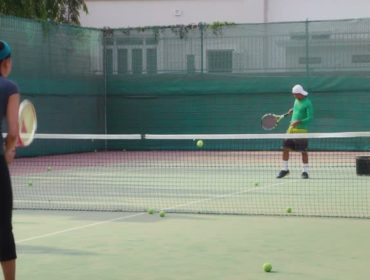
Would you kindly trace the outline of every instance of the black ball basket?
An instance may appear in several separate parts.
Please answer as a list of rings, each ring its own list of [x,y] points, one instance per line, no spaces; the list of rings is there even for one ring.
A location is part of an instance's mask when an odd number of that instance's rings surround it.
[[[356,158],[356,174],[359,175],[365,175],[370,176],[370,156],[360,156]]]

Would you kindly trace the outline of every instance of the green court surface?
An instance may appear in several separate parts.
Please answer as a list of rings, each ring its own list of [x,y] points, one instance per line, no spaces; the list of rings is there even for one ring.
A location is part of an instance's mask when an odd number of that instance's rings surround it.
[[[17,159],[11,167],[15,206],[14,225],[19,256],[18,267],[19,279],[66,279],[194,280],[258,280],[262,279],[301,280],[361,280],[369,278],[367,268],[370,257],[370,244],[368,240],[370,229],[370,199],[369,177],[356,175],[356,157],[369,152],[310,152],[310,180],[301,179],[301,157],[296,153],[291,155],[289,176],[282,179],[275,178],[280,165],[281,152],[271,151],[121,151],[80,153]],[[272,273],[263,272],[262,265],[267,262],[273,263]],[[158,209],[166,209],[167,215],[163,218],[159,217]],[[151,216],[145,212],[149,208],[157,209],[157,213]]]
[[[17,210],[14,214],[14,224],[18,253],[18,279],[29,279],[48,280],[52,279],[89,280],[101,279],[190,280],[229,280],[284,279],[361,280],[369,278],[370,243],[369,242],[370,222],[366,219],[349,219],[223,215],[168,214],[163,219],[157,214],[151,215],[141,212],[132,213],[45,211],[29,211]],[[262,264],[269,261],[274,267],[271,273],[263,272]]]
[[[139,212],[149,208],[165,209],[170,212],[183,213],[285,215],[288,207],[294,208],[292,215],[303,216],[336,217],[370,218],[370,190],[368,186],[368,176],[357,176],[354,153],[329,154],[321,153],[311,153],[311,171],[309,180],[301,180],[301,168],[298,155],[291,155],[291,175],[278,181],[275,177],[280,165],[279,159],[280,153],[274,152],[211,152],[193,152],[104,152],[23,159],[16,161],[12,168],[15,203],[17,209],[81,210],[120,211]]]

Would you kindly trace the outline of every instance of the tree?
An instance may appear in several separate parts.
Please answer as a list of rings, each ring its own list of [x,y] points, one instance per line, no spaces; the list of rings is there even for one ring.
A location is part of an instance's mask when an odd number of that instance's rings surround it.
[[[80,24],[79,19],[81,10],[87,14],[88,10],[86,5],[85,0],[0,0],[0,13],[15,16],[35,19],[48,20],[54,21],[60,23],[65,23]]]

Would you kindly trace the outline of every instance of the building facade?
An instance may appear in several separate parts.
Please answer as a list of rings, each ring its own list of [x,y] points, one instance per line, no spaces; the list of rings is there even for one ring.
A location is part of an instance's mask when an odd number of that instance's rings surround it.
[[[282,22],[290,21],[319,20],[327,20],[370,17],[370,2],[367,0],[86,0],[89,11],[88,15],[81,14],[81,22],[83,26],[96,27],[100,28],[103,27],[118,28],[159,25],[196,24],[200,22],[204,22],[209,23],[219,21],[226,22],[243,23]]]

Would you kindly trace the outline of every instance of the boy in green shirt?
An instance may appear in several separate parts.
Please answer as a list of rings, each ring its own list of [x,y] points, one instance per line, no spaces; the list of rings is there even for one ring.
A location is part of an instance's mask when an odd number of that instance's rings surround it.
[[[292,89],[292,93],[295,98],[294,106],[287,112],[292,115],[291,121],[287,133],[307,133],[308,124],[312,121],[313,117],[313,107],[311,102],[308,97],[308,92],[305,91],[301,85],[295,85]],[[303,179],[309,179],[308,170],[308,153],[307,155],[308,139],[285,139],[283,145],[283,167],[277,176],[277,178],[282,178],[289,174],[288,162],[289,158],[289,154],[290,150],[302,152],[303,169],[302,176]]]

